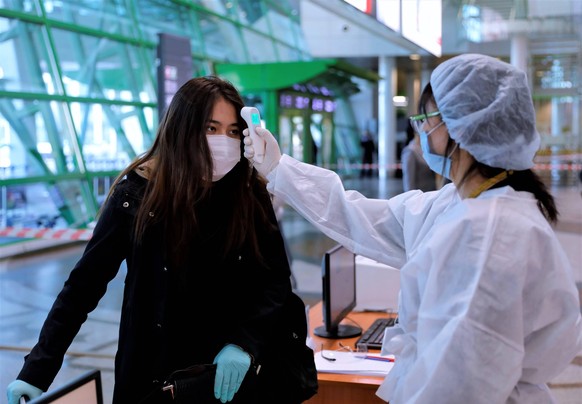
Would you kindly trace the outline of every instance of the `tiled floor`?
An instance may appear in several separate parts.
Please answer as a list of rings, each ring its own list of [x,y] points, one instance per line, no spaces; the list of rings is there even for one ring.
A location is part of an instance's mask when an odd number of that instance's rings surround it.
[[[45,316],[68,273],[82,252],[83,244],[65,246],[35,254],[0,259],[0,404],[7,403],[3,390],[7,384],[14,379],[21,366],[23,357],[36,341],[39,329]],[[123,267],[119,274],[111,283],[106,295],[96,310],[90,315],[73,344],[63,366],[52,386],[57,386],[90,369],[99,368],[102,372],[105,403],[110,402],[113,380],[113,357],[116,348],[119,313],[125,271]],[[335,242],[323,235],[290,209],[286,209],[283,218],[283,227],[293,259],[293,270],[298,292],[309,305],[321,300],[321,257]],[[581,187],[577,185],[555,187],[553,191],[562,212],[561,220],[556,229],[558,236],[565,247],[575,269],[575,278],[582,289],[582,206]],[[552,381],[552,388],[559,404],[582,404],[582,354],[557,378]],[[383,182],[374,179],[356,180],[345,180],[346,189],[357,189],[368,197],[389,197],[401,192],[400,181],[393,179]],[[0,243],[0,258],[9,250]]]

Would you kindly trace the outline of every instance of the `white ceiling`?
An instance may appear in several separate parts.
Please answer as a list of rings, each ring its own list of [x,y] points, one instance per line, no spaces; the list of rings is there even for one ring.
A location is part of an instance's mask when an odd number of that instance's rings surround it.
[[[415,53],[428,55],[429,53],[414,43],[402,37],[400,33],[394,31],[378,21],[373,17],[362,12],[341,0],[300,0],[301,25],[310,51],[314,57],[368,57],[409,55]]]
[[[297,0],[300,4],[302,28],[313,57],[341,57],[356,65],[377,71],[377,56],[396,56],[398,69],[409,70],[432,69],[443,59],[460,53],[473,52],[508,58],[511,52],[511,37],[517,34],[526,36],[532,63],[537,55],[571,55],[572,63],[582,64],[582,0],[443,0],[442,28],[442,58],[435,57],[380,23],[373,17],[363,13],[341,0]],[[469,40],[464,27],[476,24],[485,35],[478,41]],[[480,12],[479,18],[471,18],[462,12],[470,7]],[[420,61],[411,61],[408,56],[417,52],[423,56]]]

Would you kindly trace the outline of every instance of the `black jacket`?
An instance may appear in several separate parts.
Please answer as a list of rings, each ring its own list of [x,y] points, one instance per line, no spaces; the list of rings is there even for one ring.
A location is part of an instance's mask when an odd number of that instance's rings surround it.
[[[259,264],[247,247],[223,257],[221,251],[233,201],[231,181],[237,181],[242,163],[214,185],[210,198],[198,207],[201,235],[192,240],[187,264],[182,268],[173,267],[164,259],[163,234],[159,227],[151,226],[140,245],[132,242],[133,222],[148,181],[132,172],[115,189],[103,210],[92,237],[57,298],[42,328],[39,341],[28,356],[18,378],[46,391],[62,365],[63,356],[83,323],[105,293],[108,282],[115,277],[123,260],[128,260],[120,325],[119,343],[115,361],[115,378],[114,403],[140,402],[136,397],[151,392],[171,371],[199,363],[210,363],[226,343],[236,344],[252,355],[258,364],[272,323],[279,309],[291,291],[289,268],[282,239],[267,191],[263,188],[253,190],[268,209],[273,228],[268,230],[257,222],[257,236],[266,265]]]

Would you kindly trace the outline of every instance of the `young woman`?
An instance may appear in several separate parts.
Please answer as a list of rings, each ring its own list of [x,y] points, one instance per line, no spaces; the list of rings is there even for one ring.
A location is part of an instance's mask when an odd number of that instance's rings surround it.
[[[62,364],[65,353],[82,324],[104,294],[109,281],[114,278],[123,260],[128,262],[115,367],[114,403],[155,403],[172,402],[170,392],[162,392],[161,384],[171,372],[197,364],[217,364],[213,395],[219,402],[260,403],[263,389],[256,389],[257,372],[272,324],[291,291],[289,264],[265,182],[242,156],[242,130],[247,126],[239,115],[244,102],[231,84],[213,76],[191,79],[178,90],[161,122],[153,146],[124,170],[116,181],[104,206],[92,238],[57,298],[41,330],[38,343],[27,357],[18,377],[8,388],[9,404],[16,404],[21,396],[36,397],[48,388]]]
[[[439,403],[550,403],[554,401],[546,383],[559,374],[582,349],[582,323],[578,293],[575,287],[570,264],[550,225],[558,216],[552,196],[531,168],[540,140],[535,128],[535,115],[526,75],[514,67],[489,56],[470,54],[449,59],[435,69],[421,99],[420,115],[411,118],[420,135],[423,154],[429,167],[453,182],[434,192],[409,191],[386,201],[367,199],[357,192],[345,191],[336,173],[282,156],[274,138],[267,130],[257,130],[267,143],[264,161],[253,165],[269,179],[268,190],[289,204],[329,236],[355,252],[401,269],[401,288],[398,325],[385,331],[383,352],[396,354],[395,366],[376,394],[392,404]],[[246,136],[245,156],[253,157],[252,141]]]

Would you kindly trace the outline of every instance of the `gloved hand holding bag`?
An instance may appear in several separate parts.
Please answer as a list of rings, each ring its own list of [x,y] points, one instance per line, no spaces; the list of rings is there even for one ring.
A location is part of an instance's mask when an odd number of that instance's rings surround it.
[[[214,388],[215,397],[223,403],[231,401],[236,393],[239,389],[246,374],[251,364],[251,359],[250,355],[237,346],[232,344],[228,344],[222,349],[215,358],[213,363],[217,365]]]

